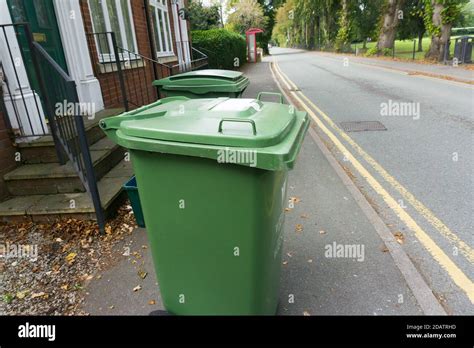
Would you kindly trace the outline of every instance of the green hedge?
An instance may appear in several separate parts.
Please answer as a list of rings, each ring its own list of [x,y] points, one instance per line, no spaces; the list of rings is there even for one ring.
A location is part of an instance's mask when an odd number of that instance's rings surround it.
[[[209,63],[209,68],[220,69],[238,69],[238,67],[234,66],[235,58],[239,59],[240,66],[244,65],[246,61],[246,40],[239,34],[223,29],[210,29],[212,30],[192,31],[192,42],[194,47],[207,55]]]

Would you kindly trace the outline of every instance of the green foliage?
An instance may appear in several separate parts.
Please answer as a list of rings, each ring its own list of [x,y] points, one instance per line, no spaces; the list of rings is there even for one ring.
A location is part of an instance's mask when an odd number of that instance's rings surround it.
[[[453,24],[453,26],[460,27],[474,27],[474,1],[472,0],[471,1],[464,5],[458,18]],[[472,34],[472,32],[468,32],[467,34]]]
[[[468,0],[434,0],[439,4],[443,4],[443,9],[441,13],[442,20],[442,24],[452,24],[456,22],[461,14],[465,5],[470,1]],[[433,24],[433,7],[432,0],[424,0],[424,4],[425,8],[423,17],[426,29],[433,36],[440,36],[441,32],[441,27]]]
[[[211,29],[213,30],[201,31],[192,31],[192,38],[193,46],[207,55],[208,55],[209,67],[217,69],[235,69],[246,63],[246,42],[245,38],[238,34],[224,29]],[[234,66],[237,61],[238,66]]]
[[[402,9],[404,16],[401,24],[398,29],[398,38],[402,40],[409,39],[422,36],[426,31],[424,18],[423,18],[425,6],[425,0],[405,0]]]
[[[233,11],[228,17],[227,22],[230,25],[240,34],[244,35],[247,30],[251,28],[259,28],[264,29],[268,22],[268,17],[265,16],[262,6],[255,0],[241,0],[232,7]]]
[[[191,30],[207,30],[212,29],[219,28],[221,20],[220,19],[220,7],[217,5],[208,6],[204,6],[200,1],[196,0],[191,0],[188,6],[188,10],[189,18],[191,25]]]
[[[392,54],[392,49],[386,48],[380,50],[376,47],[378,46],[374,46],[370,48],[369,48],[365,54],[367,57],[378,55],[387,56],[391,56]]]
[[[286,47],[292,44],[287,40],[289,31],[293,29],[293,20],[290,14],[294,7],[294,0],[289,0],[277,9],[275,17],[275,25],[272,34],[272,38],[279,46]]]
[[[355,35],[355,39],[360,42],[360,41],[365,42],[369,39],[372,41],[376,41],[378,33],[377,32],[377,25],[381,14],[381,10],[384,2],[384,0],[357,0],[357,5],[354,10],[353,21],[354,22],[353,29]]]
[[[338,23],[339,29],[337,33],[335,45],[337,51],[343,51],[345,47],[349,44],[350,28],[349,13],[347,2],[347,0],[343,0],[343,4],[342,8],[339,13],[339,18]]]

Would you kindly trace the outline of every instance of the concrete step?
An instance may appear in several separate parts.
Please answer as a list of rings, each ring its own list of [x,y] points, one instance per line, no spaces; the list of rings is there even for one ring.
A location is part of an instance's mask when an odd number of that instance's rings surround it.
[[[27,143],[20,143],[16,144],[21,155],[21,159],[22,163],[27,164],[50,163],[57,163],[58,160],[52,136],[47,135]],[[119,114],[123,112],[123,108],[116,108],[114,109],[106,109],[96,113],[94,119],[84,119],[84,123],[89,146],[102,139],[105,135],[98,125],[101,119]]]
[[[77,193],[59,193],[44,195],[39,195],[17,196],[0,203],[0,220],[5,221],[53,221],[59,218],[92,219],[96,220],[93,204],[89,194],[85,192]],[[129,161],[122,160],[98,182],[98,188],[102,206],[107,215],[113,213],[118,205],[122,203],[125,195],[122,189],[123,184],[133,175],[133,170]]]
[[[85,189],[74,168],[71,161],[62,166],[58,163],[24,164],[15,169],[4,176],[4,180],[11,195],[16,196],[24,196],[45,194],[85,192]],[[97,180],[99,180],[103,177],[118,163],[124,158],[125,150],[107,138],[102,138],[90,147],[90,151]]]

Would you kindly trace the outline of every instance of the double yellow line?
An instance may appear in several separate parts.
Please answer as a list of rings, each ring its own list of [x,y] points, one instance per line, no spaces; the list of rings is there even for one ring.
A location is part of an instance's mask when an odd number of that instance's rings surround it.
[[[333,122],[331,118],[301,92],[298,88],[279,67],[278,63],[274,61],[272,68],[273,73],[277,75],[295,101],[306,110],[316,124],[326,135],[358,172],[368,183],[376,193],[381,196],[386,203],[414,234],[423,246],[446,272],[457,286],[465,292],[471,302],[474,303],[474,284],[435,242],[365,168],[342,143],[339,139],[321,120],[318,115],[343,139],[386,181],[432,225],[437,231],[455,245],[472,265],[474,261],[474,253],[471,247],[463,241],[454,233],[424,205],[418,200],[355,142]]]

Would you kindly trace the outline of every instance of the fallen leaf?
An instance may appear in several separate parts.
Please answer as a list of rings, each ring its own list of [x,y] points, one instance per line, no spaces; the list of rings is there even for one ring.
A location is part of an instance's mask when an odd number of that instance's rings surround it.
[[[156,303],[156,301],[155,300],[151,300],[147,303],[150,305],[155,305]]]
[[[66,262],[70,265],[74,263],[75,259],[75,258],[77,255],[77,253],[71,252],[73,253],[69,253],[66,257]]]
[[[139,269],[138,274],[141,279],[145,279],[147,275],[147,272],[143,271],[144,270],[140,270]]]
[[[15,298],[21,299],[25,298],[28,292],[28,290],[24,290],[24,291],[17,292],[15,296],[17,297]]]
[[[292,254],[288,252],[287,255],[288,257],[292,257]]]
[[[105,230],[106,234],[110,235],[111,233],[112,235],[112,228],[109,224],[108,226],[106,226]]]
[[[304,219],[308,218],[308,215],[307,214],[303,214],[299,216]]]
[[[287,265],[288,263],[288,261],[283,261],[282,263],[283,265]]]
[[[321,231],[320,229],[319,234],[323,235],[321,234],[326,234],[326,231],[322,230]]]
[[[134,290],[132,291],[136,292],[142,289],[143,288],[139,285],[138,285],[132,289]]]
[[[35,293],[31,294],[31,298],[33,299],[38,297],[42,297],[46,295],[46,293],[42,292],[38,292],[40,293]]]
[[[298,197],[290,197],[290,201],[294,202],[292,203],[297,203],[301,202],[301,199]]]
[[[109,309],[114,309],[114,305],[111,305],[110,307],[109,305]]]
[[[310,316],[310,313],[308,311],[304,311],[303,314],[303,316]]]
[[[289,208],[285,208],[284,211],[287,212],[291,211],[291,209]]]
[[[69,286],[68,284],[65,284],[61,286],[61,289],[67,291]]]
[[[394,234],[394,235],[396,239],[399,244],[403,244],[405,239],[405,238],[402,232],[399,231]]]
[[[383,251],[384,253],[389,251],[389,249],[385,246],[384,245],[381,249],[382,253]]]
[[[295,228],[295,230],[298,234],[299,233],[303,231],[303,225],[299,224],[297,224]]]

